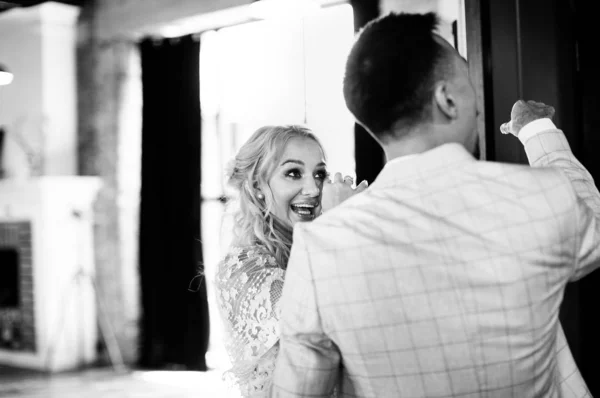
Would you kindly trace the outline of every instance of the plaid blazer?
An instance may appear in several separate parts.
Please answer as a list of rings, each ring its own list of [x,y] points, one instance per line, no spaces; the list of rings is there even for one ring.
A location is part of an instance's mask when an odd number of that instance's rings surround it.
[[[310,223],[297,224],[281,302],[281,342],[271,394],[275,397],[326,397],[335,388],[341,397],[582,397],[591,396],[575,365],[557,318],[566,283],[580,278],[598,267],[600,254],[600,195],[589,173],[574,157],[563,133],[546,118],[527,125],[520,134],[532,167],[475,160],[460,144],[447,144],[408,159],[389,162],[369,189]]]

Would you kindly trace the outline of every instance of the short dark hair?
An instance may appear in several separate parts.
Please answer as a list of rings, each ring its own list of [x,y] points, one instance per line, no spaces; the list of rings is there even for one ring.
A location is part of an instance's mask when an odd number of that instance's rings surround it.
[[[448,52],[433,37],[440,20],[436,13],[419,14],[399,13],[390,13],[368,23],[359,33],[347,60],[345,72],[343,89],[346,105],[358,121],[374,134],[381,138],[389,134],[392,127],[398,122],[408,128],[427,117],[435,81],[445,69],[439,67],[447,57]]]

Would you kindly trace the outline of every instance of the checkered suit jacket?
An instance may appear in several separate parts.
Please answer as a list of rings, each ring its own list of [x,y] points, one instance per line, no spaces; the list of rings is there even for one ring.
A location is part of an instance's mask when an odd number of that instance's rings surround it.
[[[476,160],[459,144],[446,144],[409,159],[389,162],[368,190],[352,198],[315,221],[297,225],[281,301],[281,347],[276,364],[272,397],[327,397],[336,384],[341,397],[584,397],[590,395],[573,361],[557,318],[566,283],[582,277],[598,267],[600,235],[600,195],[590,175],[572,154],[564,134],[546,118],[527,125],[520,134],[532,167]]]

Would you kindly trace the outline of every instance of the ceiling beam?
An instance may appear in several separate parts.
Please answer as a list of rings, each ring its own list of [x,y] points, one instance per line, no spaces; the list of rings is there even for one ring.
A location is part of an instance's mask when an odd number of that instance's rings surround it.
[[[252,0],[172,0],[168,1],[160,0],[124,0],[120,1],[108,0],[97,0],[94,19],[96,34],[99,39],[124,38],[138,38],[146,35],[159,34],[163,28],[191,17],[196,17],[250,4]]]

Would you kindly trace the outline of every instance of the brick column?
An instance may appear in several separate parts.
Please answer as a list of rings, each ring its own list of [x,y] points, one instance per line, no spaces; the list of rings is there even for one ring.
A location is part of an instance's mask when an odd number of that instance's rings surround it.
[[[77,53],[78,79],[78,170],[81,175],[99,176],[104,181],[95,206],[95,240],[94,244],[98,293],[101,301],[100,316],[104,313],[116,335],[120,350],[127,364],[138,360],[138,345],[140,306],[139,300],[138,243],[139,208],[141,169],[141,73],[137,46],[133,40],[116,39],[101,41],[97,39],[94,20],[96,11],[93,1],[83,8],[79,24],[79,40]]]

